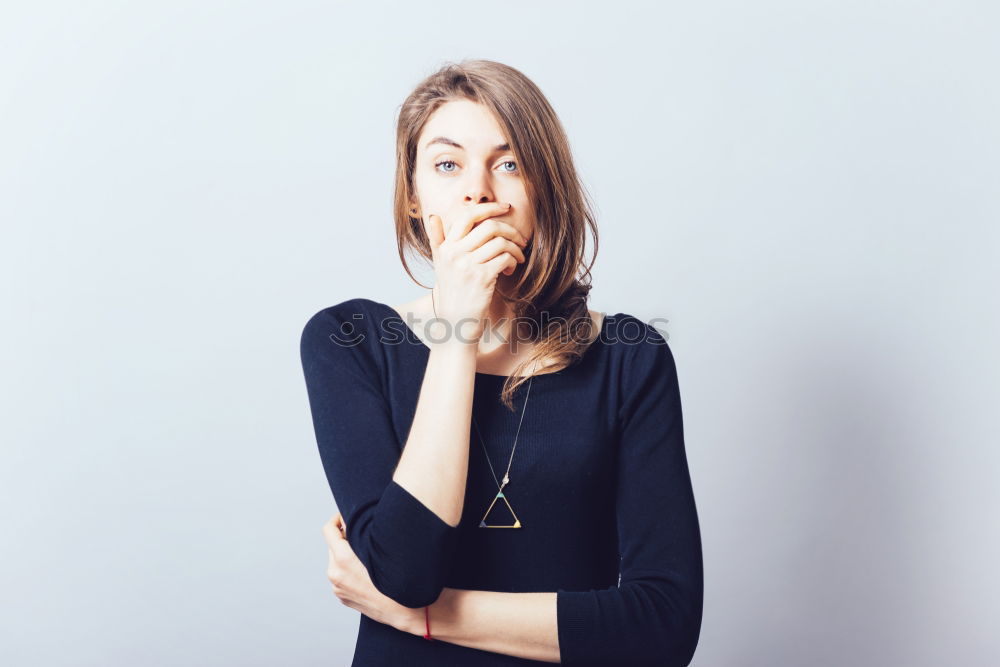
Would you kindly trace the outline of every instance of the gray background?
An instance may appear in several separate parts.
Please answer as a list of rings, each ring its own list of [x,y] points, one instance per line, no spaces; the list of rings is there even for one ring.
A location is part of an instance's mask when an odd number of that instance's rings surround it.
[[[412,86],[446,60],[485,56],[518,67],[540,85],[564,121],[585,183],[598,205],[601,238],[592,308],[662,319],[678,362],[689,456],[704,538],[707,601],[696,665],[991,665],[1000,662],[998,499],[998,200],[1000,108],[997,4],[984,2],[865,2],[536,3],[241,3],[5,3],[0,13],[0,277],[2,308],[0,660],[4,665],[348,665],[359,617],[329,590],[321,526],[335,511],[316,450],[298,354],[301,326],[318,309],[358,295],[394,304],[420,295],[398,264],[390,220],[394,112]]]

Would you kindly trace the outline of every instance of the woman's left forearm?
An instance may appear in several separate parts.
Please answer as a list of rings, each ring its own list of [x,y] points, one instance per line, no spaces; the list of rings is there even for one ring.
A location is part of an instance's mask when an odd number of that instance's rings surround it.
[[[560,663],[557,622],[557,593],[550,592],[514,593],[444,588],[438,599],[429,609],[431,635],[434,640],[447,642],[471,648],[533,660]],[[424,608],[412,610],[403,629],[412,634],[423,636],[426,630]]]

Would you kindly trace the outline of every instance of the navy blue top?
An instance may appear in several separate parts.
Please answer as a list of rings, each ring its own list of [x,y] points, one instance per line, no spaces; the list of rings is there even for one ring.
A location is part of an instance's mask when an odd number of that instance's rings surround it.
[[[392,479],[413,418],[430,350],[390,305],[357,297],[320,310],[307,321],[301,336],[301,357],[319,453],[335,502],[347,525],[347,540],[367,570],[376,588],[403,605],[416,608],[433,603],[443,587],[510,592],[557,592],[558,636],[562,665],[689,665],[698,641],[702,619],[703,581],[701,538],[685,450],[677,371],[670,347],[656,328],[629,314],[606,315],[599,337],[573,366],[534,377],[505,494],[510,510],[498,500],[486,521],[492,525],[512,525],[512,510],[523,526],[518,529],[481,528],[479,523],[499,491],[475,429],[471,423],[468,479],[461,524],[452,527]],[[353,666],[484,666],[553,664],[421,638],[361,615]],[[506,471],[528,384],[517,388],[513,413],[498,400],[506,376],[476,373],[473,411],[498,479]]]

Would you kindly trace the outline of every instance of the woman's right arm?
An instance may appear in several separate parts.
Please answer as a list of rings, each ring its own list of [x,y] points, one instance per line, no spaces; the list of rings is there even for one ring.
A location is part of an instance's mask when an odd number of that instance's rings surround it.
[[[469,437],[478,346],[452,339],[431,348],[411,428],[393,479],[449,525],[457,527],[462,516],[469,463]]]
[[[379,328],[356,299],[317,312],[306,325],[301,338],[301,355],[318,444],[329,483],[345,523],[348,542],[368,572],[374,586],[386,596],[409,608],[431,605],[443,590],[455,550],[465,495],[478,342],[499,272],[512,271],[525,259],[522,249],[528,242],[513,226],[495,219],[477,226],[478,222],[507,211],[510,207],[493,202],[468,206],[452,219],[446,230],[440,215],[428,215],[428,232],[435,267],[438,322],[430,352],[405,446],[400,448],[381,383]],[[360,318],[365,336],[351,335]]]
[[[525,259],[523,248],[528,242],[511,224],[494,219],[480,226],[478,222],[510,211],[509,203],[487,202],[464,207],[445,224],[440,215],[429,214],[425,223],[435,271],[435,317],[427,328],[429,343],[431,349],[414,418],[402,456],[392,478],[450,525],[457,526],[462,516],[469,460],[469,439],[478,345],[499,272],[511,273]]]
[[[475,352],[449,346],[435,349],[429,357],[418,404],[405,448],[401,447],[392,422],[390,409],[381,388],[376,326],[356,299],[317,312],[306,324],[301,335],[300,352],[317,443],[325,474],[337,505],[344,518],[349,543],[379,591],[406,607],[417,608],[432,604],[441,593],[454,555],[468,467],[469,415],[462,415],[471,408],[471,391],[475,370]]]

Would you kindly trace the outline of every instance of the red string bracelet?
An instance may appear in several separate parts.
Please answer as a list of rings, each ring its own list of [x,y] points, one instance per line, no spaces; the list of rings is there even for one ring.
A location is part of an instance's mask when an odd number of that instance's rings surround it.
[[[429,619],[429,606],[425,608],[425,616],[426,634],[422,636],[429,641],[433,641],[433,638],[431,637]]]

